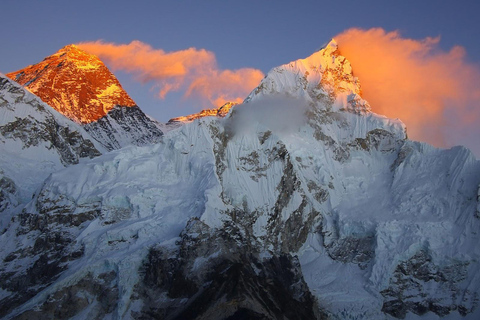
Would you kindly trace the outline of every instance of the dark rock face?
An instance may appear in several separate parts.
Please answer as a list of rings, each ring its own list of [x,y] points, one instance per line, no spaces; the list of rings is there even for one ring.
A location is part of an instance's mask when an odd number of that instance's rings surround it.
[[[383,129],[376,129],[368,132],[365,138],[356,138],[354,143],[351,144],[351,146],[363,149],[364,151],[377,150],[386,153],[396,151],[400,143],[392,133]]]
[[[144,300],[144,309],[133,317],[143,319],[319,319],[323,317],[319,312],[315,301],[303,279],[297,258],[286,254],[260,259],[252,246],[241,246],[240,235],[231,231],[220,231],[213,232],[204,224],[198,220],[192,220],[182,234],[176,252],[170,252],[163,248],[152,248],[143,269],[144,281],[137,288],[137,298]]]
[[[96,121],[84,125],[84,127],[91,135],[95,139],[100,143],[108,150],[114,150],[130,144],[141,146],[154,143],[159,142],[163,132],[157,126],[154,121],[147,117],[138,106],[128,107],[116,106],[104,116]]]
[[[30,225],[29,228],[38,228],[29,233],[30,236],[36,235],[37,237],[33,245],[25,248],[21,248],[9,254],[2,262],[2,266],[0,269],[0,287],[1,289],[16,293],[0,300],[0,316],[4,316],[18,306],[31,298],[56,280],[60,274],[66,267],[65,263],[82,255],[81,251],[72,250],[72,240],[67,236],[61,232],[56,232],[46,228],[44,221],[40,221],[32,217],[22,216],[21,224],[25,226]]]
[[[336,226],[329,228],[322,222],[319,227],[319,234],[322,236],[323,244],[328,254],[333,260],[345,263],[353,263],[358,265],[361,269],[365,269],[370,261],[375,257],[375,234],[367,232],[363,234],[357,234],[346,236],[340,236],[339,233],[338,226]]]
[[[268,221],[268,231],[269,243],[273,243],[275,247],[279,248],[281,252],[286,252],[297,251],[305,241],[314,221],[320,217],[320,213],[312,209],[305,197],[301,184],[295,172],[289,153],[283,144],[279,144],[278,148],[274,146],[272,153],[275,159],[283,162],[284,166],[282,178],[277,186],[279,193],[272,211],[273,211]],[[282,213],[294,197],[295,193],[302,193],[302,200],[297,209],[293,211],[289,218],[285,221],[282,221]]]
[[[91,306],[88,314],[84,314],[85,318],[97,319],[101,319],[114,311],[117,302],[118,292],[118,286],[116,282],[117,274],[113,271],[108,273],[103,273],[96,277],[91,274],[88,274],[78,282],[70,286],[63,288],[48,296],[45,302],[36,309],[29,310],[15,317],[14,319],[22,320],[33,319],[68,319],[78,314],[89,306]]]
[[[64,165],[78,164],[79,158],[93,158],[101,154],[94,146],[92,142],[83,138],[78,132],[74,131],[67,127],[61,126],[52,119],[47,119],[47,122],[43,123],[27,118],[22,118],[0,127],[0,134],[7,138],[22,140],[26,148],[33,146],[38,146],[42,141],[50,144],[50,148],[54,148],[59,154],[61,160]]]
[[[1,300],[0,301],[0,316],[5,316],[16,307],[30,299],[43,289],[53,282],[64,269],[64,268],[60,266],[60,261],[52,261],[47,252],[40,255],[38,259],[34,262],[32,266],[23,273],[19,274],[15,274],[14,272],[1,272],[0,279],[0,287],[4,290],[15,292],[15,294]],[[2,261],[5,263],[9,262],[8,260],[17,258],[14,256]]]
[[[461,316],[465,316],[474,310],[478,303],[479,298],[476,293],[472,294],[468,290],[463,292],[456,285],[466,279],[467,273],[467,263],[451,261],[453,263],[443,266],[439,266],[434,263],[427,250],[421,250],[409,259],[400,263],[397,267],[390,281],[390,286],[381,292],[382,296],[386,299],[381,310],[397,318],[405,318],[408,311],[418,315],[422,315],[428,312],[432,312],[441,317],[453,312],[457,311]],[[437,294],[437,298],[433,299],[428,297],[433,288]],[[443,295],[438,295],[440,291]]]
[[[370,261],[374,256],[374,245],[375,239],[372,235],[360,238],[356,237],[349,237],[341,238],[336,241],[332,242],[326,246],[327,251],[330,257],[334,260],[340,261],[346,263],[353,263],[358,264],[361,269],[365,269]]]
[[[0,176],[0,212],[2,212],[7,209],[7,208],[16,206],[19,203],[16,199],[17,188],[13,180],[5,176]]]

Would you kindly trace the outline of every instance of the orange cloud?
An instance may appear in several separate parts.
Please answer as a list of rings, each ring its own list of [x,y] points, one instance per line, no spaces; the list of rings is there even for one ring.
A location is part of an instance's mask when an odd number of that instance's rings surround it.
[[[220,106],[229,101],[238,103],[242,102],[246,95],[257,86],[258,86],[264,75],[261,71],[249,68],[234,70],[236,71],[226,70],[222,71],[214,70],[207,74],[199,77],[191,82],[186,92],[186,96],[202,96],[207,97],[210,102],[215,105]],[[235,95],[237,98],[233,100],[232,99]]]
[[[425,141],[440,147],[450,146],[454,144],[468,144],[479,156],[480,146],[476,140],[480,131],[477,127],[480,119],[480,68],[466,61],[465,49],[457,45],[447,52],[440,49],[438,45],[441,38],[428,38],[421,40],[402,38],[398,31],[388,32],[379,28],[364,30],[354,28],[346,31],[335,37],[341,53],[351,62],[355,75],[360,79],[364,98],[370,103],[374,112],[393,118],[400,118],[407,126],[409,137],[415,140]]]
[[[169,92],[174,91],[186,90],[185,97],[195,97],[200,99],[199,104],[203,107],[210,107],[214,102],[218,107],[221,102],[231,101],[238,102],[243,100],[249,92],[255,88],[263,77],[263,73],[259,70],[247,68],[235,70],[218,70],[215,53],[202,49],[191,48],[168,53],[160,49],[155,49],[148,45],[139,41],[133,41],[129,44],[106,43],[101,41],[87,42],[78,44],[83,50],[96,55],[105,62],[114,70],[121,70],[135,75],[138,80],[144,83],[153,82],[159,89],[158,96],[163,99]]]

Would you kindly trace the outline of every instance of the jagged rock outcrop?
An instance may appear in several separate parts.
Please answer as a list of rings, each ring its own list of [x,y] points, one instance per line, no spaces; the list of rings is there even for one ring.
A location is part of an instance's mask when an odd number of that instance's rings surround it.
[[[322,317],[315,300],[303,280],[298,259],[287,254],[266,259],[261,259],[258,252],[242,240],[241,234],[232,229],[226,229],[219,232],[212,230],[198,219],[191,219],[181,234],[177,250],[171,251],[161,247],[151,249],[142,271],[144,279],[136,288],[137,294],[134,298],[143,301],[142,311],[134,314],[134,318],[179,319],[278,319],[284,317],[288,319],[313,319]],[[157,298],[168,295],[169,299]]]
[[[14,318],[17,320],[23,320],[44,318],[53,319],[67,319],[76,316],[86,319],[96,318],[97,319],[107,318],[114,310],[118,293],[118,287],[116,283],[117,273],[113,272],[101,274],[96,277],[88,274],[78,282],[70,286],[65,287],[48,297],[46,303],[36,309],[29,310]]]
[[[405,318],[408,311],[418,315],[422,315],[428,312],[432,312],[440,317],[448,315],[449,313],[457,311],[459,315],[464,317],[471,313],[478,306],[479,300],[478,292],[465,291],[459,290],[457,285],[466,280],[468,272],[467,269],[469,263],[462,261],[444,261],[442,266],[437,265],[433,262],[428,250],[421,249],[406,261],[403,261],[398,264],[389,282],[389,287],[381,292],[385,299],[382,309],[385,312],[397,318]],[[458,295],[459,291],[463,293]]]
[[[16,207],[19,203],[18,202],[17,187],[14,181],[8,177],[2,176],[0,179],[0,212],[3,212],[10,208]]]

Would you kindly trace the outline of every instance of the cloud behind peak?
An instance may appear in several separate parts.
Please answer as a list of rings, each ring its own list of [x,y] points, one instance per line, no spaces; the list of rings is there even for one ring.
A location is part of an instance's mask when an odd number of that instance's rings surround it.
[[[263,73],[259,70],[251,68],[245,68],[234,70],[222,70],[218,68],[215,53],[202,49],[190,48],[183,50],[167,52],[161,49],[156,49],[147,44],[140,41],[133,41],[128,44],[119,44],[100,41],[93,42],[83,42],[78,44],[83,50],[96,55],[105,62],[115,71],[123,71],[131,74],[139,81],[143,83],[152,83],[158,89],[157,96],[162,99],[169,93],[173,91],[184,91],[184,98],[196,98],[200,107],[210,107],[214,105],[219,106],[227,101],[240,102],[255,88],[263,77]]]
[[[440,37],[429,37],[419,40],[404,38],[398,31],[388,32],[380,28],[366,30],[354,28],[349,29],[335,37],[341,53],[351,62],[354,74],[360,79],[363,95],[370,104],[374,112],[393,118],[400,118],[407,126],[409,137],[415,140],[425,141],[439,147],[448,147],[458,144],[465,144],[473,150],[478,157],[480,153],[480,145],[477,141],[480,131],[479,127],[480,113],[480,69],[477,65],[467,62],[465,48],[456,45],[447,52],[439,47]]]

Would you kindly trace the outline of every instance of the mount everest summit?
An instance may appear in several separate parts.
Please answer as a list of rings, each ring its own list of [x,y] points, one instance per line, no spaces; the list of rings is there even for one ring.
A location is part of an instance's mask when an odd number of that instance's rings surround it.
[[[70,45],[38,64],[7,75],[22,84],[0,77],[0,187],[1,232],[0,239],[0,316],[7,319],[435,319],[479,319],[480,164],[468,149],[459,146],[445,151],[408,139],[403,122],[372,113],[369,105],[361,96],[360,85],[347,58],[341,56],[334,40],[310,57],[273,68],[241,105],[234,106],[226,113],[216,110],[175,120],[168,133],[164,126],[144,115],[123,90],[115,78],[98,59]]]
[[[132,144],[141,145],[157,142],[162,134],[159,124],[148,117],[137,107],[135,103],[123,89],[117,79],[97,57],[87,53],[74,45],[68,45],[39,63],[5,75],[17,82],[68,118],[80,124],[100,143],[108,150],[118,149],[126,145]]]

